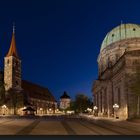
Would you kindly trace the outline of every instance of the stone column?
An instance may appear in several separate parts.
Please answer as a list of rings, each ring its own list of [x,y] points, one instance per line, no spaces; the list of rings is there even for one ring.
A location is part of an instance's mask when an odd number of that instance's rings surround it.
[[[101,96],[99,91],[98,94],[98,112],[100,116],[101,110]]]
[[[94,101],[94,106],[97,106],[97,99],[97,93],[95,94],[96,98],[95,97],[96,100],[94,100],[95,102]]]
[[[100,93],[100,111],[102,115],[103,110],[103,106],[102,103],[103,99],[102,94],[102,90]]]
[[[107,114],[107,88],[105,88],[104,91],[104,112],[106,116]]]
[[[93,101],[93,105],[95,105],[96,101],[95,97],[96,99],[95,95],[96,97],[95,93],[93,96],[93,100],[91,101]]]
[[[104,105],[105,101],[105,95],[104,97],[105,92],[103,88],[102,91],[102,112],[104,115],[105,107],[105,103]]]
[[[96,96],[97,96],[97,101],[96,99],[97,103],[96,101],[97,104],[96,105],[98,108],[98,113],[99,111],[99,91]]]
[[[109,90],[109,86],[108,84],[106,91],[106,106],[108,117],[109,119],[110,115],[110,100],[109,96],[110,98]]]
[[[109,83],[108,81],[107,95],[107,105],[108,113],[108,117],[111,117],[111,115],[113,112],[112,107],[113,109],[113,93],[111,80]]]

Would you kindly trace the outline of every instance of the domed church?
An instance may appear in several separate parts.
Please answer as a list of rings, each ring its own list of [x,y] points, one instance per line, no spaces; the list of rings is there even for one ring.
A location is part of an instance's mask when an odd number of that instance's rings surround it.
[[[140,25],[134,24],[122,24],[110,31],[105,37],[102,43],[99,55],[97,59],[98,65],[98,79],[94,81],[93,87],[92,88],[94,99],[94,104],[97,108],[98,116],[111,118],[112,117],[116,117],[116,116],[121,119],[129,119],[138,116],[137,111],[138,108],[137,103],[137,96],[133,93],[132,92],[128,86],[129,80],[128,75],[132,74],[135,70],[136,68],[140,66]],[[116,109],[114,105],[118,105]]]

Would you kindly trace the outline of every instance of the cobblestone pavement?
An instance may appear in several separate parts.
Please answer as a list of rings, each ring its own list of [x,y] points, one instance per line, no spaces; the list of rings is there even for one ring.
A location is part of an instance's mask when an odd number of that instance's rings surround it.
[[[0,135],[140,135],[140,123],[136,123],[125,121],[114,121],[99,119],[88,120],[84,118],[80,118],[58,117],[41,117],[39,118],[0,118]]]

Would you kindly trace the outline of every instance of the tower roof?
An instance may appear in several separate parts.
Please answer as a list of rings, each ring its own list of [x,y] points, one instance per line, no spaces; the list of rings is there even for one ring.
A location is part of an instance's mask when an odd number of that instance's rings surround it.
[[[15,30],[13,26],[13,30],[11,43],[10,48],[7,55],[6,56],[6,57],[11,56],[19,57],[18,56],[18,55],[16,47],[16,43],[15,34]]]
[[[62,96],[61,95],[60,99],[65,99],[63,98],[70,99],[70,95],[69,97],[65,91]]]

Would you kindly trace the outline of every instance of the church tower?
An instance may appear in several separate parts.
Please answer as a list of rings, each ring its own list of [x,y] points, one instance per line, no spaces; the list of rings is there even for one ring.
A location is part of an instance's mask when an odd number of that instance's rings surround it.
[[[4,75],[5,89],[6,91],[12,88],[12,89],[21,90],[21,60],[19,58],[16,47],[15,32],[15,28],[13,25],[13,30],[11,43],[10,48],[7,54],[4,59]]]

